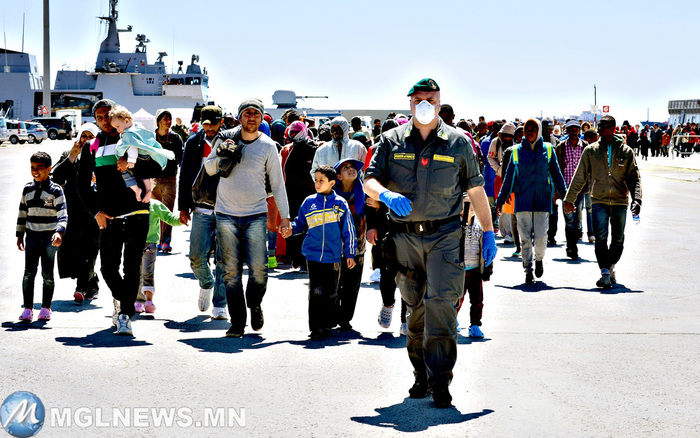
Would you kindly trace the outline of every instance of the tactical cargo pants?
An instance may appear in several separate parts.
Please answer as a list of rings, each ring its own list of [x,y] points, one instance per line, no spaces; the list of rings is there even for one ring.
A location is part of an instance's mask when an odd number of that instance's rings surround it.
[[[396,247],[396,261],[402,266],[412,271],[423,273],[417,280],[399,272],[396,277],[396,282],[408,307],[407,324],[407,347],[409,358],[414,368],[414,374],[419,378],[426,376],[430,387],[449,386],[453,376],[452,372],[457,356],[457,305],[464,292],[464,267],[461,241],[463,232],[459,222],[455,221],[444,225],[434,231],[421,235],[409,233],[397,233],[393,236]]]

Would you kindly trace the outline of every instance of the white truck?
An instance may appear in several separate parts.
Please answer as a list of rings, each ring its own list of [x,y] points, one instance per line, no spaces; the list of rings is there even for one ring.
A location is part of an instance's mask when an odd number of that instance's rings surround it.
[[[75,137],[82,124],[82,118],[81,111],[76,109],[65,109],[61,110],[55,110],[56,117],[65,117],[71,124],[71,128],[72,136]]]

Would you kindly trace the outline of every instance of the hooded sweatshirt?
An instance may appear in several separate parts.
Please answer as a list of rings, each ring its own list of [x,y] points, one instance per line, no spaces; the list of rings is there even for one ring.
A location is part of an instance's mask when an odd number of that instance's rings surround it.
[[[333,166],[339,161],[346,158],[352,158],[364,162],[367,151],[363,144],[358,141],[349,139],[349,123],[344,117],[340,116],[333,119],[330,124],[331,128],[335,125],[339,125],[343,131],[343,136],[342,140],[338,142],[334,140],[325,143],[319,147],[315,154],[310,173],[311,177],[314,178],[314,169],[321,165],[328,165]]]
[[[548,157],[548,153],[543,141],[541,124],[535,119],[529,119],[525,125],[534,122],[538,128],[538,135],[533,147],[525,138],[517,149],[518,153],[518,165],[517,176],[512,156],[509,162],[502,187],[497,200],[497,205],[504,205],[511,192],[515,194],[515,212],[533,211],[552,213],[552,182],[562,200],[566,191],[566,186],[553,147],[551,159]]]

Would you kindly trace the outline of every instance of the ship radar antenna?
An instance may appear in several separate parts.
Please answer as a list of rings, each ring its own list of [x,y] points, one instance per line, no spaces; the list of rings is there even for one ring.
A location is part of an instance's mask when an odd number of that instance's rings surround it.
[[[146,44],[151,42],[147,38],[145,34],[137,34],[136,40],[139,44],[136,47],[135,51],[145,53],[146,51]]]
[[[162,62],[163,58],[164,57],[169,55],[165,52],[160,52],[158,53],[158,57],[156,61],[157,62]]]
[[[194,54],[192,55],[192,59],[191,63],[194,64],[196,63],[194,62],[199,62],[199,55]]]
[[[185,62],[180,60],[178,63],[179,67],[177,73],[175,74],[182,74],[183,72],[182,67],[184,63]]]

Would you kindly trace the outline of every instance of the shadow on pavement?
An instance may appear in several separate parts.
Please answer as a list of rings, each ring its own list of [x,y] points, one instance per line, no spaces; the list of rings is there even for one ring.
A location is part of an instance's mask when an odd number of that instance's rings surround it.
[[[494,412],[493,410],[487,409],[475,413],[463,414],[454,406],[447,409],[436,409],[433,404],[431,396],[424,399],[416,399],[406,398],[402,403],[382,408],[376,408],[377,416],[351,417],[351,420],[363,424],[396,430],[402,432],[419,432],[424,431],[431,427],[448,424],[457,424],[476,419]]]
[[[561,262],[566,263],[570,265],[578,265],[584,263],[597,263],[597,261],[595,260],[589,260],[582,257],[580,257],[576,260],[573,260],[567,257],[568,258],[556,258],[552,259],[552,261],[557,262]]]
[[[83,337],[57,337],[56,341],[66,346],[76,346],[86,348],[102,348],[127,347],[148,346],[153,344],[142,340],[137,340],[132,336],[117,336],[111,327]]]
[[[196,279],[195,275],[193,273],[189,272],[184,272],[186,273],[179,273],[174,275],[179,278],[192,279]]]
[[[94,305],[92,300],[86,300],[81,305],[72,300],[55,300],[51,302],[51,310],[54,312],[67,312],[78,313],[89,310],[97,309],[101,309],[102,307]]]
[[[247,334],[240,338],[226,338],[224,332],[220,337],[210,338],[184,339],[177,340],[203,352],[224,353],[239,353],[245,350],[250,350],[259,349],[287,342],[287,341],[270,342],[266,343],[262,341],[266,340],[259,334]]]
[[[8,321],[2,323],[2,327],[6,329],[6,331],[10,332],[23,331],[34,329],[44,330],[51,329],[51,327],[46,327],[48,321],[37,321],[32,322],[18,321]]]
[[[474,343],[482,343],[487,342],[491,340],[490,338],[471,338],[467,336],[465,336],[460,333],[458,333],[458,339],[457,341],[459,345],[471,344]]]
[[[199,315],[197,316],[182,322],[167,320],[164,325],[167,329],[178,330],[183,333],[190,333],[199,332],[203,330],[221,330],[224,332],[232,325],[226,320],[213,320],[209,315]]]
[[[379,346],[394,349],[406,348],[406,336],[396,336],[390,332],[382,332],[375,339],[367,338],[362,338],[359,343],[361,345]]]
[[[553,290],[562,290],[588,292],[594,292],[602,294],[609,294],[611,295],[623,293],[645,293],[641,290],[632,290],[619,283],[610,289],[603,289],[598,287],[586,288],[564,287],[556,287],[550,286],[538,280],[535,285],[528,285],[524,284],[513,286],[495,285],[498,287],[505,289],[516,290],[524,292],[537,292]]]

